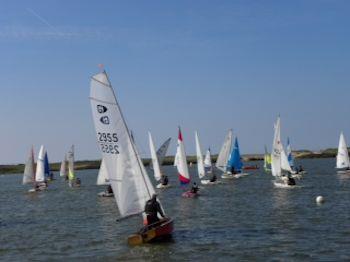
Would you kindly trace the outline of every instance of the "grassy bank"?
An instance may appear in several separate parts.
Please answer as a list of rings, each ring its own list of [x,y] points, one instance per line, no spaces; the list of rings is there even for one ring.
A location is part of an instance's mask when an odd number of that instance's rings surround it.
[[[337,153],[337,149],[328,149],[318,152],[314,152],[307,150],[301,150],[293,152],[294,156],[301,159],[314,158],[334,158]],[[99,169],[100,165],[100,160],[86,160],[84,161],[79,161],[75,162],[75,170],[92,169]],[[6,174],[23,173],[24,169],[24,164],[18,164],[16,165],[0,165],[0,174]],[[263,160],[264,155],[260,154],[248,154],[248,155],[242,155],[243,161],[259,161]],[[167,156],[164,160],[164,165],[173,165],[174,161],[174,156]],[[50,167],[52,171],[59,171],[60,167],[60,163],[51,163]],[[196,156],[188,156],[187,159],[188,163],[193,162],[191,163],[196,163]],[[148,166],[150,163],[150,159],[143,159],[144,166]],[[212,158],[213,162],[215,162],[217,158],[217,155],[213,155]]]

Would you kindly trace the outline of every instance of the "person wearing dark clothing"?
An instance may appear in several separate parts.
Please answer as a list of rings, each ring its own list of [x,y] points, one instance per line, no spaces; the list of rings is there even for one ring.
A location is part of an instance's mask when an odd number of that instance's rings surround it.
[[[165,186],[168,184],[168,178],[165,174],[163,177],[162,175],[162,179],[161,183],[164,187]]]
[[[164,218],[165,216],[161,207],[158,201],[157,200],[157,195],[155,194],[153,194],[152,198],[146,202],[145,208],[145,212],[147,217],[147,224],[150,225],[155,223],[159,221],[158,214],[158,213]]]
[[[298,172],[300,173],[304,171],[302,166],[300,164]]]
[[[294,185],[296,185],[296,183],[294,179],[292,177],[288,176],[287,184],[291,186]]]
[[[111,186],[112,185],[108,185],[106,192],[109,194],[113,194],[113,190]]]
[[[216,175],[213,173],[212,178],[211,176],[210,182],[215,182],[217,179]]]
[[[234,167],[232,165],[230,172],[231,170],[231,174],[236,174],[236,171]]]
[[[198,186],[197,186],[196,182],[194,182],[191,189],[191,193],[192,193],[196,194],[199,190]]]

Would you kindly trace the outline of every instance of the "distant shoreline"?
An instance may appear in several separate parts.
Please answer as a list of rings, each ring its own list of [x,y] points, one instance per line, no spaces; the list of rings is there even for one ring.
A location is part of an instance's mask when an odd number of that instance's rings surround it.
[[[337,149],[328,149],[318,152],[314,152],[306,150],[293,151],[293,155],[298,159],[326,158],[332,158],[336,157]],[[85,160],[81,161],[75,161],[75,170],[92,169],[99,169],[101,160]],[[17,164],[13,165],[0,165],[0,175],[7,174],[16,174],[24,172],[24,164]],[[265,158],[263,154],[247,154],[242,156],[244,162],[255,161],[261,161]],[[174,156],[167,156],[164,160],[163,165],[173,165],[174,161]],[[60,163],[51,163],[50,167],[52,171],[60,171]],[[196,156],[187,156],[187,163],[193,162],[191,163],[196,163]],[[149,158],[142,159],[145,166],[149,165],[151,161]],[[217,155],[213,155],[212,158],[213,162],[215,162],[217,158]]]

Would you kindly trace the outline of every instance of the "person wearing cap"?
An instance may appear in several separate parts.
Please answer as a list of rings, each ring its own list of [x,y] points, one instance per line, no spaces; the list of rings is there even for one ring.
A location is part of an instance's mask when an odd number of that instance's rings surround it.
[[[147,224],[150,225],[155,223],[159,221],[158,214],[158,212],[161,216],[161,217],[165,218],[165,216],[159,202],[157,200],[157,195],[155,194],[153,194],[151,199],[147,201],[145,207],[145,211],[147,218]]]

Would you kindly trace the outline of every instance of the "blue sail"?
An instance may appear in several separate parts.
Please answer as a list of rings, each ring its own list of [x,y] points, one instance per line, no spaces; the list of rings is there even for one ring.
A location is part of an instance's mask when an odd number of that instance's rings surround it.
[[[294,159],[292,153],[292,151],[289,138],[288,136],[287,141],[287,156],[289,164],[293,169],[294,163]]]
[[[44,169],[45,177],[48,178],[50,174],[50,169],[48,157],[47,152],[45,153],[44,164]]]
[[[238,141],[237,137],[236,136],[234,146],[230,156],[230,158],[227,165],[228,166],[228,170],[230,170],[233,168],[234,168],[236,172],[240,172],[242,170],[243,164],[241,160],[241,158]]]

